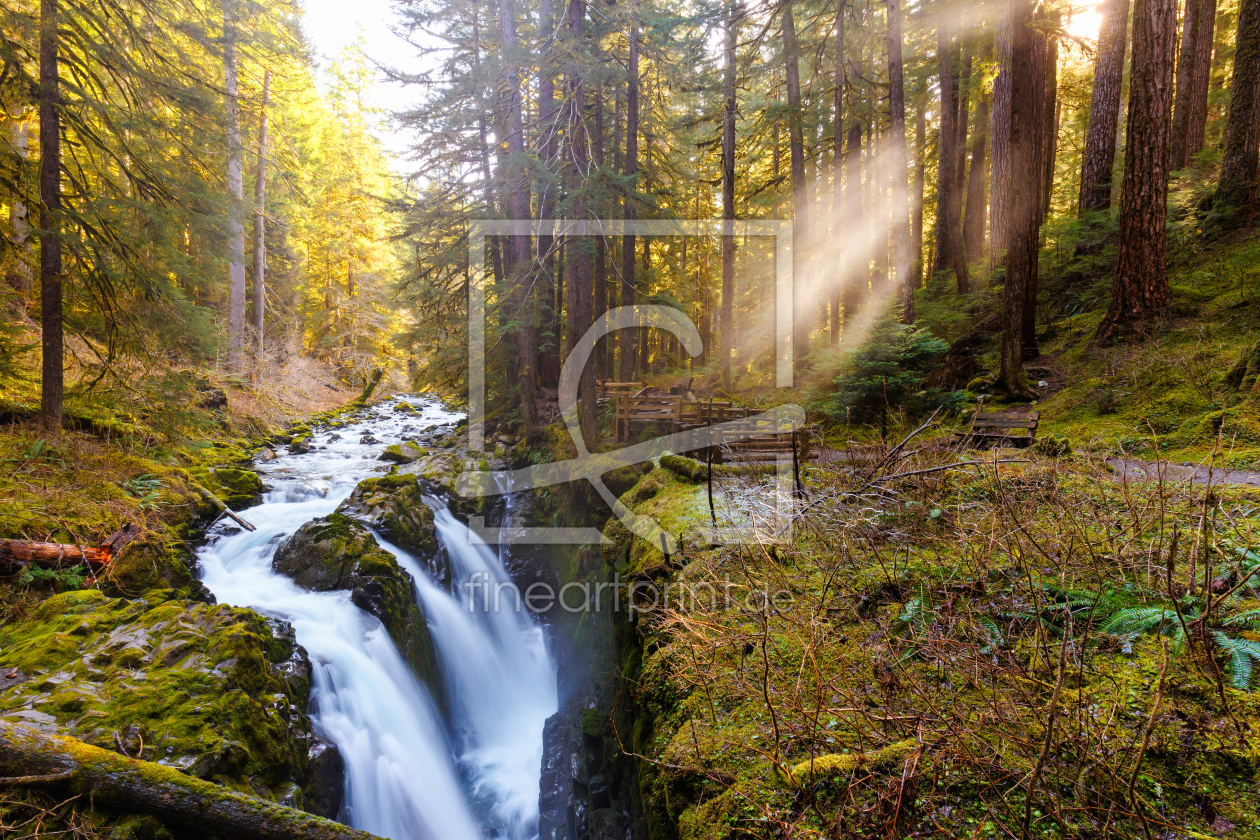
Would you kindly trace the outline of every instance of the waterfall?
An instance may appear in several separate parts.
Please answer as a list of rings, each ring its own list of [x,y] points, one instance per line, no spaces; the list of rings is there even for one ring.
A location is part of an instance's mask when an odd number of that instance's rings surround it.
[[[487,835],[523,840],[536,838],[543,723],[557,708],[555,670],[542,628],[504,591],[499,611],[478,594],[511,582],[500,559],[445,510],[437,512],[438,535],[451,562],[451,592],[436,585],[421,562],[381,539],[415,581],[417,599],[429,625],[448,688],[450,725],[444,723],[426,687],[415,679],[380,622],[351,604],[348,592],[307,592],[271,569],[271,560],[280,543],[310,519],[332,513],[362,479],[385,471],[376,457],[384,446],[400,441],[406,432],[452,422],[456,417],[432,403],[417,403],[418,416],[379,414],[313,438],[319,449],[306,454],[286,454],[258,467],[272,488],[261,504],[243,513],[258,529],[248,533],[227,521],[216,525],[198,556],[202,580],[219,600],[291,622],[312,663],[311,720],[318,736],[338,747],[346,766],[344,818],[350,825],[391,840],[473,840]]]

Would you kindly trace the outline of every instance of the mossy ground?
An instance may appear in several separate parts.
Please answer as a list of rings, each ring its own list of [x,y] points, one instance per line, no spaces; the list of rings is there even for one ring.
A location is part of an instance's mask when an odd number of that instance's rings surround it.
[[[0,716],[161,762],[250,794],[299,802],[311,731],[305,716],[309,677],[290,637],[253,611],[210,605],[192,573],[192,544],[219,510],[200,494],[203,487],[236,509],[253,504],[262,488],[248,461],[260,447],[311,427],[282,431],[296,417],[321,409],[308,423],[334,424],[358,408],[311,400],[282,400],[237,379],[171,374],[162,379],[143,379],[135,391],[100,389],[90,395],[69,395],[67,429],[49,437],[29,418],[39,398],[30,380],[0,380],[0,538],[41,540],[94,546],[129,522],[143,531],[97,580],[86,579],[84,570],[0,577]],[[157,819],[97,809],[37,791],[0,788],[0,835],[45,836],[64,831],[78,837],[156,838],[173,836]],[[199,404],[217,388],[227,394],[227,403]]]
[[[652,838],[839,837],[1124,837],[1165,836],[1260,836],[1256,781],[1260,695],[1237,685],[1237,666],[1215,634],[1260,638],[1233,619],[1260,604],[1260,591],[1244,583],[1200,626],[1193,619],[1211,591],[1223,596],[1260,557],[1245,554],[1260,545],[1260,499],[1250,490],[1188,491],[1184,486],[1116,484],[1095,461],[1006,450],[978,455],[976,466],[899,479],[850,466],[806,469],[810,504],[787,540],[773,541],[768,519],[761,539],[723,547],[688,539],[667,567],[654,547],[633,544],[617,522],[605,531],[618,542],[603,553],[621,574],[675,587],[670,605],[617,628],[623,693],[612,716],[620,743],[638,757],[646,834]],[[661,468],[622,499],[672,528],[706,530],[708,501],[692,481]],[[1152,605],[1173,610],[1169,587],[1191,626],[1191,640],[1105,630],[1113,616]],[[766,479],[723,477],[718,518],[734,504],[741,524],[761,515],[742,501],[772,492]],[[946,465],[955,455],[923,451],[895,468],[900,472]]]

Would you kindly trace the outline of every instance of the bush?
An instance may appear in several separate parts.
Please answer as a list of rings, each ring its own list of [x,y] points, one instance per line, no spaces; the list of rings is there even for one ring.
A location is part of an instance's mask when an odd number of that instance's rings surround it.
[[[898,324],[891,313],[882,317],[874,326],[866,343],[848,354],[845,373],[835,379],[836,392],[822,410],[835,420],[869,421],[880,418],[891,408],[903,407],[914,415],[941,405],[953,408],[966,398],[965,393],[925,388],[924,380],[935,359],[948,350],[948,344],[920,326]]]

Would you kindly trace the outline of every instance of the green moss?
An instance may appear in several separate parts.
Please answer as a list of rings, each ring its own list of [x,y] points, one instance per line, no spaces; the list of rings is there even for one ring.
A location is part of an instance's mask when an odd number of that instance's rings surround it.
[[[310,679],[287,665],[295,649],[293,639],[275,637],[266,619],[247,609],[170,601],[152,607],[146,602],[105,597],[98,591],[57,594],[43,602],[27,620],[0,627],[0,669],[16,669],[26,679],[0,694],[0,715],[15,722],[53,722],[59,730],[107,750],[116,748],[115,734],[132,753],[205,778],[220,774],[239,779],[256,776],[269,787],[304,773],[309,722],[290,708],[305,709]]]

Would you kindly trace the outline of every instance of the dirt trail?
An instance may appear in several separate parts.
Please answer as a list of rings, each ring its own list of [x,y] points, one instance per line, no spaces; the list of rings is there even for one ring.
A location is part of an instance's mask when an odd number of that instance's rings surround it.
[[[1209,470],[1206,466],[1165,461],[1153,462],[1125,458],[1107,458],[1106,463],[1114,469],[1117,480],[1147,481],[1162,478],[1167,481],[1204,485],[1217,486],[1224,485],[1244,485],[1260,488],[1260,472],[1241,470],[1231,470],[1219,467]]]

